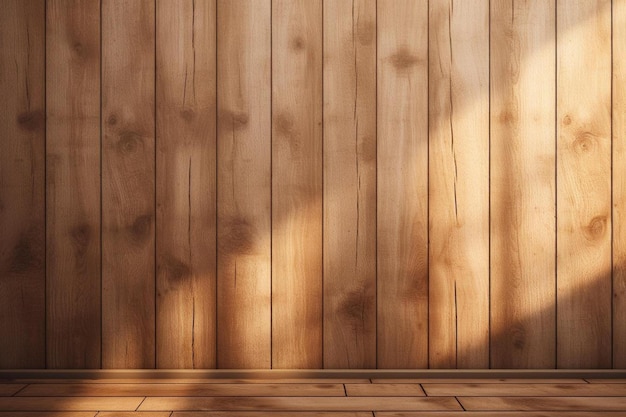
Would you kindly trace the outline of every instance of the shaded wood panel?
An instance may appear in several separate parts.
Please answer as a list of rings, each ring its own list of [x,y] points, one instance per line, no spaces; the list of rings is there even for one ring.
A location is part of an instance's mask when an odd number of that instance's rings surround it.
[[[324,368],[374,368],[376,364],[376,2],[371,0],[324,1],[324,239]]]
[[[157,213],[156,236],[157,275],[156,322],[156,366],[160,368],[212,368],[216,366],[216,142],[216,8],[214,0],[157,0],[156,5],[156,151],[156,195]]]
[[[407,0],[379,0],[377,6],[378,31],[377,36],[378,59],[377,86],[377,133],[378,137],[377,170],[377,291],[378,295],[377,316],[377,367],[382,368],[426,368],[428,364],[428,64],[428,13],[427,2]]]
[[[489,90],[489,30],[489,2],[471,0],[451,2],[447,0],[438,0],[429,2],[429,237],[429,367],[434,368],[484,368],[489,366]]]
[[[100,180],[100,2],[82,2],[78,0],[52,0],[47,2],[46,47],[47,122],[46,159],[46,237],[47,293],[46,297],[47,315],[47,368],[101,368],[101,318],[100,211],[101,207]]]
[[[626,368],[626,320],[619,319],[626,316],[626,1],[614,1],[612,7],[612,30],[613,38],[612,42],[613,74],[612,142],[613,204],[613,281],[613,368]]]
[[[612,219],[611,196],[611,12],[610,1],[569,1],[557,0],[557,7],[557,136],[558,140],[557,185],[557,367],[562,368],[611,368],[612,345],[611,340],[611,239]]]
[[[555,214],[556,210],[555,183],[555,2],[538,0],[527,2],[503,1],[491,3],[491,207],[491,366],[495,368],[551,368],[555,366]]]
[[[103,0],[102,7],[102,216],[102,368],[151,368],[155,366],[155,123],[155,3],[148,0]]]
[[[45,91],[45,2],[41,0],[3,0],[0,16],[0,125],[0,351],[0,368],[45,368],[45,193]]]
[[[272,368],[322,368],[322,0],[273,0],[272,5]]]
[[[220,0],[218,4],[218,163],[218,329],[218,368],[271,368],[271,197],[271,99],[271,1]]]

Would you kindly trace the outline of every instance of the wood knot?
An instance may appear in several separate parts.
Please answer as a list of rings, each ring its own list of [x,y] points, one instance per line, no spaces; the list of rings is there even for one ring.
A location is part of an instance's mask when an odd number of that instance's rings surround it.
[[[587,131],[583,132],[580,132],[576,137],[572,144],[574,151],[579,154],[587,153],[591,151],[595,146],[597,142],[597,139],[593,133]]]
[[[607,216],[596,216],[588,223],[590,224],[585,225],[583,229],[586,240],[593,241],[597,240],[605,234],[607,227]]]
[[[139,242],[143,242],[147,240],[150,236],[151,229],[152,225],[152,214],[143,214],[145,215],[138,216],[133,223],[129,228],[130,233],[134,241]]]
[[[71,49],[74,55],[79,58],[84,59],[87,57],[88,53],[88,48],[80,42],[78,41],[77,41],[72,44]]]
[[[500,113],[498,117],[498,118],[501,123],[507,125],[513,125],[513,124],[517,123],[518,118],[516,113],[509,110],[505,110],[501,112]]]
[[[9,271],[13,273],[23,273],[32,269],[37,269],[43,266],[43,260],[40,253],[38,253],[37,246],[37,242],[33,241],[32,237],[35,231],[31,230],[21,235],[17,243],[14,247],[12,253]]]
[[[293,37],[290,43],[291,49],[295,51],[301,51],[305,49],[305,43],[304,39],[300,36]]]
[[[167,256],[161,265],[161,267],[166,276],[168,282],[172,283],[176,283],[181,281],[191,276],[191,269],[189,265],[176,258],[172,256]]]
[[[568,115],[566,115],[563,119],[562,121],[563,125],[568,126],[572,123],[572,120],[570,116]]]
[[[361,323],[364,325],[365,321],[367,300],[363,288],[360,292],[355,290],[349,292],[342,300],[338,308],[338,316],[352,323]]]
[[[275,130],[278,135],[288,136],[292,136],[294,132],[293,126],[294,124],[293,119],[291,115],[286,113],[279,113],[274,117],[274,121],[273,123]]]
[[[224,228],[220,235],[219,243],[220,247],[224,252],[237,255],[251,254],[254,247],[254,242],[255,228],[245,218],[237,217],[232,217],[224,220]]]
[[[120,138],[116,145],[119,153],[124,154],[128,154],[136,152],[138,148],[143,146],[143,140],[141,136],[135,132],[129,131],[125,131],[120,134]]]
[[[107,118],[106,120],[107,124],[111,126],[115,126],[118,122],[118,118],[116,114],[110,114]]]
[[[249,122],[249,117],[247,113],[239,111],[223,110],[221,114],[220,120],[220,124],[228,131],[237,131],[242,130],[246,128]]]
[[[81,223],[71,228],[70,233],[74,246],[78,248],[84,248],[88,245],[91,238],[91,227],[85,223]]]
[[[21,128],[28,131],[36,131],[41,129],[44,123],[45,118],[43,112],[36,110],[38,111],[29,111],[20,113],[17,117],[17,122],[20,127]]]
[[[184,109],[180,111],[180,115],[182,119],[188,122],[192,121],[195,117],[195,114],[194,110],[190,109]]]
[[[523,325],[518,323],[513,325],[509,328],[509,335],[512,345],[516,348],[520,350],[524,348],[526,341],[526,331]]]
[[[396,51],[392,56],[391,54],[390,60],[394,68],[398,71],[406,71],[411,68],[415,66],[419,61],[418,57],[412,54],[410,50],[405,46],[403,46]]]

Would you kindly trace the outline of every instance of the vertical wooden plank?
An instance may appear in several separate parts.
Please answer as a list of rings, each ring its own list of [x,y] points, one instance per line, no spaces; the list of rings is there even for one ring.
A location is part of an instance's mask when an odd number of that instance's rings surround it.
[[[272,5],[272,345],[273,368],[318,368],[322,366],[322,116],[322,0],[273,0]]]
[[[152,0],[103,0],[102,7],[102,162],[103,166],[102,187],[102,248],[103,252],[102,279],[103,326],[102,363],[103,368],[150,368],[155,366],[155,275],[154,264],[155,238],[154,225],[155,217],[154,126],[155,6]]]
[[[489,30],[489,0],[431,0],[429,4],[429,182],[429,233],[430,237],[429,256],[430,275],[429,282],[429,363],[431,368],[489,368]]]
[[[376,364],[376,5],[374,0],[325,0],[324,6],[324,250],[324,368],[375,368]]]
[[[44,186],[45,164],[45,112],[44,108],[45,56],[45,4],[43,0],[7,0],[2,2],[0,17],[0,122],[0,350],[0,368],[45,368],[45,196]]]
[[[218,368],[271,368],[271,1],[218,0],[218,102],[219,108],[218,131],[218,203]]]
[[[216,76],[215,72],[216,34],[216,15],[215,0],[156,0],[156,42],[157,164],[156,168],[157,218],[157,303],[156,330],[157,368],[214,368],[216,363],[215,335],[216,235],[216,116]]]
[[[377,266],[378,308],[378,368],[426,368],[428,363],[428,129],[428,2],[408,0],[378,0],[377,8],[378,30],[377,38],[378,58],[377,130],[378,134],[377,174],[378,184]]]
[[[555,101],[555,1],[536,0],[524,2],[510,1],[491,2],[491,275],[491,366],[495,368],[554,368],[555,352]]]
[[[46,75],[47,143],[46,147],[47,169],[46,181],[47,257],[47,367],[52,368],[100,368],[101,323],[100,308],[100,122],[100,2],[83,2],[79,0],[50,0],[47,4],[46,46],[47,68]]]
[[[612,42],[613,72],[613,106],[612,110],[613,152],[612,158],[613,186],[613,293],[613,367],[622,369],[626,368],[626,320],[622,319],[626,316],[626,1],[613,1],[612,19],[613,38]]]
[[[558,283],[557,294],[557,367],[562,368],[605,368],[611,365],[611,131],[611,0],[557,0],[557,98],[558,141],[557,188],[557,279]]]

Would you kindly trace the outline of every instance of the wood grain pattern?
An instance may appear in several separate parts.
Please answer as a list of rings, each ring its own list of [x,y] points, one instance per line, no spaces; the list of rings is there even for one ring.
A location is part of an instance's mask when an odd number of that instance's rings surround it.
[[[484,368],[489,366],[488,342],[489,338],[489,33],[485,29],[489,24],[489,1],[459,1],[437,0],[429,2],[429,234],[429,367],[434,368]]]
[[[43,0],[3,0],[0,18],[0,133],[0,351],[0,368],[45,368],[45,193],[44,189],[45,129],[44,75],[45,61],[45,4]]]
[[[93,411],[81,412],[69,412],[65,411],[61,412],[39,411],[16,411],[4,412],[0,411],[0,417],[96,417],[97,412]],[[106,415],[105,413],[101,413],[100,416]],[[152,417],[147,415],[141,417]]]
[[[271,368],[271,240],[271,11],[271,1],[220,0],[218,4],[218,98],[219,110],[218,133],[218,243],[218,367],[223,368]]]
[[[272,368],[318,368],[322,366],[322,116],[322,0],[273,0],[272,5],[272,262]]]
[[[613,40],[612,45],[613,73],[612,110],[612,154],[613,218],[613,351],[613,368],[626,368],[626,320],[614,319],[618,317],[626,317],[626,152],[626,1],[617,1],[612,3],[612,28]]]
[[[151,368],[155,366],[155,173],[154,104],[155,68],[155,3],[148,0],[104,0],[102,4],[102,161],[102,321],[102,367],[107,368]]]
[[[295,415],[292,411],[284,412],[277,412],[272,412],[272,417],[290,417],[294,416],[301,417],[372,417],[372,412],[299,412]],[[230,412],[202,412],[201,414],[197,412],[176,412],[172,414],[172,417],[263,417],[267,414],[263,411],[242,412],[232,411]]]
[[[91,411],[132,411],[136,409],[144,398],[142,397],[0,397],[0,410],[7,411]]]
[[[554,1],[537,0],[528,2],[503,1],[491,3],[491,208],[491,350],[491,365],[496,368],[554,368],[555,330],[555,118],[555,5]]]
[[[140,411],[149,411],[166,409],[175,411],[202,410],[243,411],[286,411],[290,410],[307,411],[338,411],[417,410],[443,411],[448,410],[462,410],[455,398],[443,397],[339,397],[245,397],[241,398],[225,397],[147,397],[138,409]]]
[[[376,364],[376,2],[371,0],[324,1],[324,264],[324,368],[374,368]]]
[[[241,383],[217,383],[211,384],[191,383],[179,384],[166,382],[155,384],[142,383],[90,384],[32,384],[19,392],[19,396],[35,396],[39,397],[58,396],[88,396],[92,397],[109,396],[182,396],[186,397],[209,396],[305,396],[309,397],[332,396],[345,396],[343,385],[337,383],[317,384],[297,383],[293,384],[281,383],[272,384],[268,383],[245,384]]]
[[[557,297],[557,367],[562,368],[605,368],[611,366],[611,183],[611,25],[610,2],[605,0],[591,1],[568,1],[558,0],[557,5],[558,50],[557,65],[557,135],[558,139],[557,188],[557,274],[558,280]]]
[[[52,0],[47,3],[46,46],[47,123],[46,138],[46,190],[47,206],[46,210],[47,320],[47,368],[100,368],[101,329],[100,216],[100,2],[82,2],[78,0]]]
[[[474,412],[470,411],[465,411],[461,412],[437,412],[436,417],[472,417],[470,416],[479,417],[596,417],[599,413],[592,411],[551,411],[548,413],[541,411],[536,412],[530,411],[478,411]],[[425,417],[429,415],[424,412],[376,412],[374,417]],[[619,412],[603,411],[601,416],[614,417],[626,417],[626,412]],[[175,413],[173,417],[179,417]]]
[[[345,384],[346,392],[347,396],[371,397],[394,396],[398,397],[403,396],[413,396],[417,397],[425,395],[419,384],[389,383],[391,384]]]
[[[12,396],[26,386],[23,384],[0,384],[0,396]]]
[[[428,124],[428,33],[427,28],[428,14],[427,3],[408,0],[379,0],[377,4],[378,33],[377,37],[378,59],[377,89],[378,93],[377,116],[378,149],[377,160],[378,191],[377,196],[377,289],[378,293],[377,364],[379,368],[425,368],[428,363]]]
[[[458,397],[459,401],[467,411],[486,410],[531,410],[554,411],[592,411],[596,412],[603,411],[623,411],[626,407],[626,397],[521,397]]]
[[[216,8],[214,0],[187,0],[182,2],[171,0],[157,0],[156,5],[156,147],[157,238],[156,243],[157,268],[156,359],[158,368],[211,368],[216,366],[216,321],[215,317],[216,253],[216,66]]]
[[[423,384],[424,390],[428,396],[509,396],[513,397],[522,396],[558,396],[571,397],[594,396],[625,396],[626,392],[626,384],[553,384],[513,383],[509,383],[494,385],[490,383],[483,384],[475,383],[459,383],[455,384]]]

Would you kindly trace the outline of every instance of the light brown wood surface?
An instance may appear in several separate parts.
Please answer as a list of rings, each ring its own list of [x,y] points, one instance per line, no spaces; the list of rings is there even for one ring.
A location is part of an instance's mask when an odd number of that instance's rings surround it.
[[[46,248],[47,366],[51,368],[101,368],[101,325],[100,202],[100,2],[83,2],[76,0],[52,0],[47,3],[46,46],[46,110],[47,114],[46,137]]]
[[[45,193],[44,189],[45,155],[45,104],[44,100],[45,64],[45,4],[43,0],[3,0],[0,16],[0,112],[0,350],[0,368],[45,368]]]
[[[558,139],[557,190],[557,367],[562,368],[611,368],[611,237],[612,233],[611,208],[611,24],[610,1],[569,1],[557,0],[557,135]]]
[[[626,317],[626,1],[614,1],[612,7],[612,33],[613,37],[612,48],[613,65],[612,70],[612,134],[612,153],[613,227],[613,318],[613,367],[620,368],[626,368],[626,320],[614,319],[618,317]]]
[[[92,410],[96,411],[101,410],[105,411],[109,410],[114,411],[134,411],[141,403],[144,397],[27,397],[0,397],[0,410],[5,411],[77,411]]]
[[[155,366],[155,113],[155,3],[148,0],[103,0],[102,11],[102,228],[102,368],[150,368]]]
[[[324,368],[376,368],[376,2],[372,0],[325,0],[324,5],[324,240]]]
[[[0,368],[245,368],[360,368],[625,368],[626,354],[625,134],[626,8],[623,0],[423,0],[0,0]],[[370,382],[353,373],[348,382]],[[415,378],[394,383],[424,383]],[[229,381],[249,380],[253,373]]]
[[[157,0],[156,5],[156,211],[157,296],[156,301],[156,367],[161,368],[210,368],[216,366],[216,257],[216,61],[215,2],[211,0]]]
[[[322,366],[322,148],[322,0],[273,0],[272,5],[272,368],[318,368]]]
[[[626,397],[457,397],[465,410],[471,411],[482,410],[523,410],[562,411],[595,411],[595,413],[609,411],[622,411],[626,409]]]
[[[428,125],[429,141],[429,302],[429,367],[434,368],[483,368],[489,366],[489,77],[489,32],[484,29],[489,26],[489,2],[469,0],[451,2],[447,0],[429,1],[429,121]]]
[[[233,1],[218,1],[218,131],[218,311],[218,368],[271,368],[271,277],[271,196],[271,137],[271,30],[271,1],[264,0],[253,2],[241,0]]]
[[[427,2],[407,0],[379,0],[377,4],[377,92],[377,184],[377,367],[382,368],[423,368],[428,366],[428,127],[428,13]]]
[[[388,396],[425,396],[424,392],[419,384],[392,383],[388,384],[371,384],[345,384],[346,394],[348,396],[360,396],[364,397],[373,396],[379,397]]]
[[[516,383],[508,383],[496,385],[489,383],[481,384],[477,383],[437,384],[430,384],[424,383],[422,386],[428,396],[447,396],[451,395],[458,396],[573,396],[626,396],[626,384],[576,384]]]
[[[502,1],[491,3],[491,194],[491,366],[498,368],[551,368],[555,365],[555,195],[555,1],[536,0],[528,2]]]

